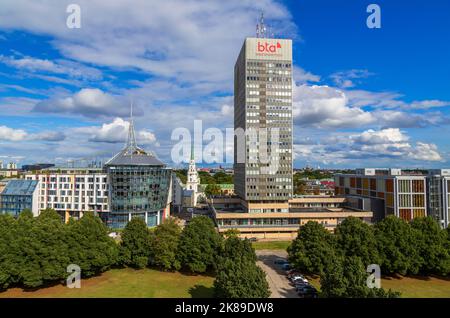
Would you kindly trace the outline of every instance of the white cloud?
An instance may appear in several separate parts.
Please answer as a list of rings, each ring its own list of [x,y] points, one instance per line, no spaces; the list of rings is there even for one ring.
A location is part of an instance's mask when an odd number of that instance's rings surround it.
[[[80,0],[76,2],[81,8],[82,27],[78,29],[67,29],[65,8],[71,1],[61,1],[56,4],[50,1],[3,0],[0,15],[0,27],[11,29],[21,29],[33,33],[49,35],[54,37],[52,44],[67,58],[82,62],[124,69],[137,69],[157,76],[174,77],[183,82],[195,82],[199,80],[226,84],[232,77],[230,68],[246,36],[254,36],[256,19],[261,11],[269,12],[270,23],[275,33],[289,37],[296,36],[296,27],[288,10],[276,1],[268,0],[259,1],[241,0],[216,1],[186,0],[157,1],[135,0],[131,6],[129,1],[117,0],[111,5],[99,0]]]
[[[97,88],[84,88],[71,96],[63,97],[59,97],[43,101],[36,104],[33,111],[37,112],[58,113],[67,113],[79,115],[83,115],[88,117],[109,116],[125,116],[129,111],[129,100],[128,102],[121,96],[115,96],[107,93]]]
[[[366,144],[377,145],[375,144],[397,143],[408,142],[409,137],[404,134],[397,128],[389,128],[377,131],[370,129],[365,131],[358,135],[352,136],[351,137],[354,141],[359,143]]]
[[[0,126],[0,140],[7,141],[19,141],[23,140],[27,137],[27,133],[23,130],[10,128],[6,126]]]
[[[424,100],[422,101],[414,101],[410,104],[410,108],[417,109],[425,109],[441,107],[445,107],[450,106],[450,101],[430,100]]]
[[[443,114],[438,112],[418,113],[404,111],[410,106],[403,101],[395,99],[400,96],[393,93],[380,93],[358,90],[343,90],[324,85],[309,85],[303,84],[294,86],[293,91],[293,111],[294,121],[297,125],[305,127],[306,126],[325,129],[332,129],[368,127],[382,128],[395,127],[403,128],[436,126],[446,124],[450,122],[449,118]],[[429,107],[441,105],[446,102],[433,101],[433,102],[422,101],[424,102],[415,102],[416,107],[428,105]],[[363,108],[370,106],[376,108],[371,110]],[[400,108],[395,110],[391,108]]]
[[[65,139],[65,135],[61,132],[49,131],[44,131],[37,133],[29,133],[24,130],[20,129],[15,129],[5,126],[0,126],[0,140],[12,142],[25,141],[36,141],[34,140],[43,141],[61,141]]]
[[[222,115],[226,116],[230,116],[230,115],[234,114],[234,107],[230,105],[224,104],[226,105],[222,105],[221,110]]]
[[[306,71],[302,68],[294,65],[293,70],[293,76],[297,84],[301,84],[309,82],[319,82],[321,79],[319,75],[316,75]]]
[[[418,141],[414,144],[410,141],[410,137],[397,128],[387,128],[389,129],[374,130],[370,129],[359,133],[337,133],[330,137],[326,137],[319,140],[314,144],[295,144],[294,149],[297,160],[312,162],[319,162],[325,164],[337,164],[341,163],[354,165],[355,162],[368,161],[372,160],[377,163],[384,162],[389,166],[396,166],[405,162],[416,161],[441,162],[443,158],[436,145]]]
[[[371,114],[357,107],[349,107],[347,98],[344,92],[328,86],[320,86],[316,85],[310,86],[304,84],[299,86],[295,86],[293,92],[293,114],[296,125],[314,126],[320,128],[358,127],[373,123],[375,119]]]
[[[343,88],[350,88],[355,86],[361,82],[357,80],[360,79],[366,78],[374,74],[364,69],[354,69],[350,70],[333,73],[330,77],[338,87]]]
[[[53,60],[34,58],[29,56],[17,57],[0,55],[0,62],[23,71],[37,72],[52,73],[80,79],[93,80],[100,80],[102,76],[101,72],[94,68],[85,66],[79,63],[67,60],[59,60],[51,61]],[[55,80],[65,81],[62,79],[53,77]],[[48,78],[53,78],[48,76]]]
[[[429,144],[421,142],[417,142],[416,146],[414,150],[411,154],[413,158],[414,159],[418,160],[437,161],[442,161],[443,158],[441,156],[436,145],[432,144]]]
[[[73,128],[76,133],[88,134],[88,140],[94,142],[117,143],[125,143],[128,134],[129,126],[129,122],[124,120],[121,118],[116,118],[110,123],[104,123],[101,127],[97,126],[85,127]],[[156,143],[156,138],[155,134],[149,131],[145,130],[140,130],[136,132],[136,138],[138,143],[145,144],[152,144]]]

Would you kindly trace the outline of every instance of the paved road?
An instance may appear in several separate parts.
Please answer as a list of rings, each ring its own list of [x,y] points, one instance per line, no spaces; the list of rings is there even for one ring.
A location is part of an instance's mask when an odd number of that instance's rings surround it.
[[[298,298],[294,287],[290,285],[288,280],[279,265],[274,264],[274,260],[278,258],[287,258],[287,252],[282,250],[257,250],[256,252],[258,259],[257,264],[264,270],[267,275],[267,280],[269,284],[271,291],[271,298]]]

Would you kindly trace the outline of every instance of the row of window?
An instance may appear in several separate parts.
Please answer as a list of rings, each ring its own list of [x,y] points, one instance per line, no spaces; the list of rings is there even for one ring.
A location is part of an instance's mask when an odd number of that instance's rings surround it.
[[[291,63],[277,63],[271,62],[253,61],[247,61],[247,66],[250,67],[265,67],[270,68],[274,67],[281,68],[289,68],[291,67]]]

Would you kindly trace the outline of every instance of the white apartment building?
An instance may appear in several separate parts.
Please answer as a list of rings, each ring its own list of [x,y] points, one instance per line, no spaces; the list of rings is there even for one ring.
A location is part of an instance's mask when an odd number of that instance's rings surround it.
[[[109,212],[108,197],[108,183],[107,174],[100,168],[51,168],[41,171],[37,174],[28,174],[24,177],[28,180],[38,180],[38,203],[39,211],[49,208],[56,210],[66,222],[71,217],[77,219],[82,217],[84,211],[91,211],[99,215],[105,212]]]

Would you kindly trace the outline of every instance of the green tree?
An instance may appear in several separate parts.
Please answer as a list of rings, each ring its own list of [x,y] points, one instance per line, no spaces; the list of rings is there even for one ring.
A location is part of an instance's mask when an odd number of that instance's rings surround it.
[[[181,232],[181,228],[173,218],[171,218],[166,220],[161,224],[156,227],[151,236],[151,251],[150,255],[151,263],[152,264],[164,270],[176,270],[180,269],[181,265],[177,256],[179,243]]]
[[[327,261],[334,258],[335,254],[334,245],[334,238],[330,232],[317,222],[313,221],[309,221],[304,225],[299,228],[297,237],[288,248],[289,261],[294,267],[300,271],[313,274],[321,274]]]
[[[248,260],[242,261],[235,261],[234,259],[226,258],[223,262],[219,264],[216,277],[214,283],[214,292],[216,297],[225,298],[266,298],[270,296],[270,292],[268,284],[266,280],[264,271],[253,262]]]
[[[415,234],[415,245],[422,262],[421,271],[427,274],[431,274],[432,273],[442,275],[447,275],[450,271],[450,252],[447,247],[447,234],[432,217],[426,217],[422,218],[414,218],[411,224],[411,226]]]
[[[183,184],[186,184],[187,178],[187,170],[185,169],[181,170],[177,170],[175,171],[176,175],[180,180]]]
[[[198,174],[200,178],[200,183],[203,184],[214,184],[216,183],[216,179],[207,172],[205,171],[198,171]]]
[[[377,248],[377,244],[374,233],[373,227],[364,222],[358,218],[352,217],[348,217],[337,226],[335,235],[336,235],[337,248],[347,256],[358,256],[366,266],[370,264],[380,264],[380,260]]]
[[[215,296],[225,298],[265,298],[270,296],[269,288],[264,271],[256,265],[256,254],[248,239],[242,240],[235,236],[231,236],[225,240],[224,245],[219,258],[216,277],[214,284]]]
[[[25,218],[23,217],[28,218],[26,217],[30,218],[34,217],[32,211],[29,209],[24,209],[19,215],[19,217]]]
[[[367,280],[368,274],[360,258],[356,256],[339,256],[334,259],[327,262],[323,272],[320,278],[321,290],[321,296],[329,298],[384,298],[399,297],[401,293],[390,291],[392,290],[386,291],[381,288],[369,288],[367,285]]]
[[[221,246],[222,240],[221,236],[217,232],[211,219],[205,216],[199,216],[193,218],[184,228],[180,237],[179,248],[179,258],[181,265],[192,272],[201,273],[215,268],[218,252]]]
[[[215,179],[216,183],[221,184],[229,184],[233,183],[233,176],[225,173],[226,172],[218,171],[220,172],[216,172],[213,177]]]
[[[221,194],[221,190],[220,186],[219,186],[215,184],[208,184],[206,187],[204,192],[206,196],[210,197],[211,196],[216,195],[220,195]]]
[[[101,220],[90,212],[86,212],[80,220],[70,220],[67,226],[67,238],[69,249],[69,255],[72,263],[80,266],[82,275],[88,277],[105,271],[118,262],[118,256],[119,250],[118,246],[114,240],[108,236],[108,229]]]
[[[393,216],[388,216],[388,217],[377,223],[374,228],[377,247],[381,261],[381,268],[384,273],[389,274],[393,274],[398,273],[404,275],[408,273],[417,274],[420,267],[420,257],[415,246],[415,237],[414,232],[410,225],[400,218]]]
[[[306,181],[304,180],[302,180],[302,175],[301,177],[300,173],[295,173],[293,177],[294,189],[294,194],[299,194],[297,195],[305,194],[306,190]]]
[[[8,215],[0,214],[0,290],[8,288],[9,285],[17,281],[17,269],[19,265],[17,262],[17,258],[14,251],[18,249],[16,238],[17,240],[17,222],[12,216]]]
[[[125,227],[122,233],[122,241],[120,247],[120,257],[122,264],[137,268],[145,268],[148,264],[151,251],[151,239],[149,230],[144,220],[137,218],[132,218]]]
[[[36,218],[19,218],[18,223],[20,236],[18,238],[20,250],[17,256],[21,260],[19,270],[20,281],[27,287],[37,287],[47,282],[63,279],[67,276],[66,269],[70,263],[70,259],[68,253],[68,247],[66,243],[66,229],[59,215],[53,209],[46,209]]]
[[[220,260],[227,258],[235,260],[256,262],[257,259],[255,251],[251,244],[251,242],[247,239],[242,240],[236,236],[229,236],[224,242],[222,250],[220,254]]]
[[[223,233],[224,238],[235,237],[239,237],[240,233],[241,232],[237,229],[229,229]]]

